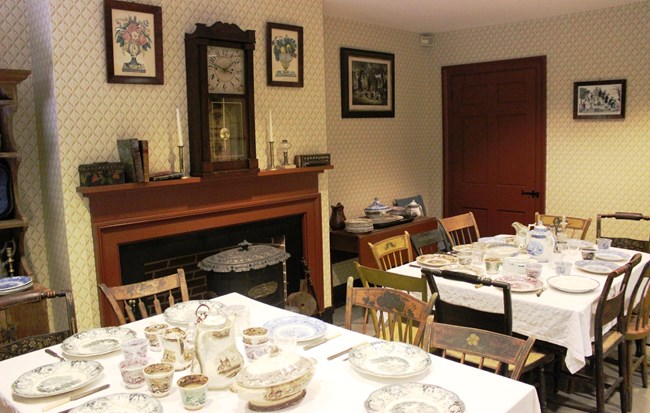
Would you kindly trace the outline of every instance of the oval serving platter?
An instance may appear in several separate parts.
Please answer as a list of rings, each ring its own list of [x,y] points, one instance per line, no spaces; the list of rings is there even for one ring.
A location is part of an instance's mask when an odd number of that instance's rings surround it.
[[[75,360],[71,361],[63,361],[38,367],[23,374],[12,384],[12,389],[13,393],[19,396],[27,398],[37,398],[53,396],[69,392],[80,388],[92,382],[97,379],[103,370],[103,366],[99,363],[95,361],[85,360]]]
[[[578,293],[585,293],[593,291],[599,288],[600,284],[599,282],[590,278],[582,276],[563,276],[554,276],[547,279],[547,282],[551,287],[560,291],[577,294]]]
[[[401,378],[410,377],[419,374],[431,365],[431,360],[429,354],[419,347],[407,343],[395,342],[378,341],[361,345],[352,349],[349,354],[349,363],[358,371],[372,376],[386,378]]]
[[[163,409],[160,403],[155,397],[141,393],[119,393],[102,397],[98,397],[70,410],[69,413],[110,413],[114,412],[127,413],[162,413]]]
[[[620,265],[609,261],[586,260],[580,260],[575,262],[576,267],[584,271],[597,274],[607,274],[621,266]]]
[[[411,383],[391,384],[383,387],[371,393],[365,403],[365,408],[368,413],[393,413],[416,412],[437,412],[446,413],[450,412],[461,413],[465,412],[465,406],[461,399],[454,393],[442,387],[431,384],[409,382]]]
[[[62,351],[69,356],[82,357],[87,357],[105,354],[120,350],[120,346],[122,342],[136,337],[135,331],[125,327],[106,327],[93,329],[78,333],[65,339],[61,346]]]
[[[427,267],[431,267],[435,268],[453,264],[457,264],[458,260],[455,256],[447,254],[424,254],[426,255],[421,255],[416,258],[417,263],[423,266]]]
[[[599,250],[595,252],[595,258],[599,260],[608,261],[626,261],[630,259],[630,255],[623,252],[610,249],[605,250]]]

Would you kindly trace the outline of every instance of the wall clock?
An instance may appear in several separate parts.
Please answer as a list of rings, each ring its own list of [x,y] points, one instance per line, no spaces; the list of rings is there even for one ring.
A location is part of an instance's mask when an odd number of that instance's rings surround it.
[[[253,55],[255,44],[255,31],[249,30],[245,31],[233,24],[218,22],[208,27],[203,24],[197,24],[194,32],[185,34],[190,159],[191,163],[190,174],[194,176],[208,176],[226,172],[259,172],[255,146]]]

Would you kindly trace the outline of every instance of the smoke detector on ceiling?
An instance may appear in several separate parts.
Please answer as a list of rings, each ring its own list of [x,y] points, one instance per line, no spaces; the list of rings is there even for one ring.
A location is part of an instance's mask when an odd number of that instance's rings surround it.
[[[433,43],[434,37],[432,34],[421,34],[420,37],[420,46],[423,47],[433,47]]]

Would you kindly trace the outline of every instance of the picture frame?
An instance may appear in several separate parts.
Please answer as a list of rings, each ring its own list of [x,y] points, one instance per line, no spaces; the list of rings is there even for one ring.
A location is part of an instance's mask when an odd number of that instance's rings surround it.
[[[614,80],[592,81],[583,81],[574,83],[573,99],[573,119],[621,119],[625,117],[626,79],[616,79]]]
[[[299,87],[303,87],[304,83],[303,27],[279,23],[267,22],[266,41],[267,79],[267,86]]]
[[[395,117],[395,85],[394,54],[382,52],[345,48],[340,48],[341,88],[341,102],[342,118],[349,118]]]
[[[153,6],[115,0],[104,0],[105,40],[106,45],[107,83],[148,84],[164,84],[162,28],[162,7]]]

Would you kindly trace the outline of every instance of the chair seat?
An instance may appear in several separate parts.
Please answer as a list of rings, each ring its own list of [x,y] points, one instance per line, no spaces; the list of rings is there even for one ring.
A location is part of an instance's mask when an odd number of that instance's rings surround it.
[[[621,342],[624,340],[624,335],[617,331],[610,331],[606,333],[603,339],[603,353],[606,354]],[[595,345],[596,344],[592,343],[592,353],[596,352],[595,351]]]
[[[542,363],[547,364],[549,359],[554,356],[532,350],[530,353],[525,362],[522,372],[525,372],[537,367]],[[478,356],[469,355],[465,355],[465,363],[478,364],[480,360]],[[497,361],[486,359],[483,364],[487,369],[495,370],[497,366]],[[460,360],[462,353],[448,350],[447,353],[447,358],[450,358]],[[507,370],[512,371],[514,367],[513,365],[509,365]]]
[[[638,314],[634,314],[629,317],[628,326],[625,335],[626,340],[637,340],[642,339],[650,335],[650,325],[644,325],[646,326],[639,325],[637,326],[637,322]]]

